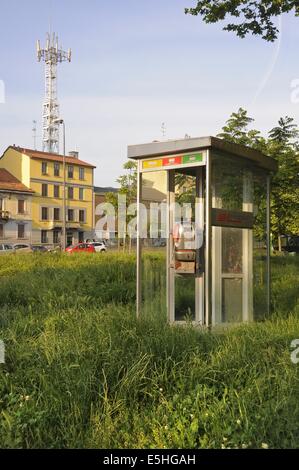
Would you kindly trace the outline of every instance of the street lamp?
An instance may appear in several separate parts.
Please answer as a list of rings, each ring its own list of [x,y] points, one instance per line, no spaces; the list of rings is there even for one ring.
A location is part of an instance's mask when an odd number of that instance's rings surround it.
[[[61,239],[62,245],[62,251],[64,252],[66,248],[66,163],[65,158],[66,154],[65,137],[65,123],[63,119],[57,119],[53,122],[56,124],[63,125],[63,222]]]

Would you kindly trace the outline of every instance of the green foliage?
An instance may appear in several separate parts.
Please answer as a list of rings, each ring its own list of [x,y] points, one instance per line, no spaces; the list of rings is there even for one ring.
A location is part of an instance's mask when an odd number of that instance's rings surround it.
[[[296,139],[299,135],[299,130],[293,119],[287,116],[278,120],[278,126],[270,130],[268,139],[262,137],[260,131],[250,129],[247,127],[255,121],[248,116],[246,110],[240,108],[237,112],[233,113],[218,136],[230,142],[246,145],[261,151],[268,156],[272,157],[278,161],[279,169],[277,173],[273,175],[272,190],[272,215],[271,220],[273,233],[276,237],[281,234],[299,234],[299,171],[299,143]],[[255,195],[258,206],[265,209],[265,200],[264,191],[257,190]],[[262,219],[258,221],[257,229],[259,233],[263,233],[263,225],[264,221]]]
[[[118,193],[107,193],[106,198],[106,202],[112,204],[116,211],[118,211],[119,195],[124,195],[126,198],[126,211],[130,205],[136,203],[137,197],[137,163],[134,161],[128,161],[123,165],[123,169],[127,171],[116,180],[120,186]],[[126,227],[130,221],[134,218],[136,214],[132,215],[128,214],[128,210],[126,213]],[[122,234],[125,242],[127,233],[123,232]],[[124,231],[125,227],[117,227]],[[124,246],[125,249],[125,243]]]
[[[274,24],[274,18],[279,16],[283,13],[294,11],[295,15],[299,16],[299,6],[297,0],[264,0],[260,1],[244,0],[227,0],[223,1],[215,0],[197,0],[197,5],[193,8],[186,8],[185,12],[192,15],[199,15],[203,17],[203,21],[207,23],[214,23],[226,20],[233,17],[233,21],[229,23],[222,29],[235,32],[237,36],[244,38],[247,34],[251,34],[261,36],[264,40],[272,42],[277,39],[278,29]]]
[[[0,337],[6,343],[6,364],[0,366],[0,448],[228,448],[260,448],[266,445],[275,448],[298,448],[299,392],[299,367],[290,361],[290,342],[299,337],[298,272],[298,258],[275,258],[273,281],[275,316],[265,322],[211,332],[194,328],[190,325],[184,328],[170,326],[157,315],[137,320],[135,316],[135,256],[115,256],[111,253],[107,256],[10,256],[0,258]]]
[[[137,163],[134,161],[129,161],[124,164],[123,168],[128,172],[124,175],[120,176],[117,180],[120,186],[120,193],[126,195],[128,203],[128,205],[136,201],[137,195]]]
[[[249,125],[254,122],[254,119],[248,116],[247,111],[240,107],[237,112],[233,112],[222,129],[222,132],[216,136],[230,142],[240,144],[248,146],[262,150],[265,146],[265,139],[261,135],[260,131],[253,129],[248,129]]]
[[[278,122],[278,126],[273,128],[269,133],[269,138],[275,142],[282,144],[288,144],[293,139],[298,138],[299,134],[298,128],[296,124],[294,124],[294,119],[287,116],[284,118],[280,118]]]

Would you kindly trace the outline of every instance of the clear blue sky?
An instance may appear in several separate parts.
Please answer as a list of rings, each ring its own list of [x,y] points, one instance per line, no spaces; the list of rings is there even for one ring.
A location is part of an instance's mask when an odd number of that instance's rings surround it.
[[[231,112],[243,105],[256,120],[255,126],[264,131],[274,126],[280,116],[288,114],[299,120],[299,104],[291,103],[291,81],[299,77],[298,43],[299,39],[299,19],[289,15],[283,17],[281,43],[269,44],[258,38],[238,39],[231,33],[224,32],[220,25],[205,25],[199,17],[185,16],[184,8],[195,4],[194,0],[51,0],[12,0],[1,3],[0,54],[0,80],[4,81],[6,89],[6,102],[0,105],[0,153],[10,144],[33,147],[32,120],[38,120],[38,147],[41,148],[41,120],[44,89],[44,66],[36,61],[35,40],[40,39],[43,46],[50,22],[53,31],[57,32],[64,48],[73,48],[73,60],[71,64],[64,63],[59,68],[58,84],[61,115],[67,123],[67,150],[79,150],[80,157],[97,165],[95,180],[97,185],[113,185],[126,159],[127,145],[161,139],[161,123],[166,122],[167,138],[182,138],[187,133],[193,137],[217,133]]]

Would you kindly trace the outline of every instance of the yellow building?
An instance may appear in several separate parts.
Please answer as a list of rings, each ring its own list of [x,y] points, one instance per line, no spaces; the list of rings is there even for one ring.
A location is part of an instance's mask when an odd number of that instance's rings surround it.
[[[32,202],[32,232],[31,239],[33,244],[59,245],[61,241],[63,214],[63,156],[24,148],[9,146],[0,159],[0,168],[4,168],[14,176],[23,184],[33,191]],[[94,228],[94,195],[93,191],[94,181],[94,166],[80,160],[77,152],[72,152],[65,157],[66,167],[66,212],[67,244],[73,244],[92,237]]]

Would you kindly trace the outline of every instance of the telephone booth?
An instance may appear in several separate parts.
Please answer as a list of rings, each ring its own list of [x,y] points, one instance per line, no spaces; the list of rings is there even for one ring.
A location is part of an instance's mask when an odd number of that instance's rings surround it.
[[[271,174],[277,170],[277,164],[275,160],[253,149],[230,143],[214,137],[203,137],[128,146],[128,157],[138,162],[137,235],[137,315],[165,316],[170,323],[192,323],[205,326],[246,322],[265,317],[270,313],[271,296],[270,261],[270,192]]]

